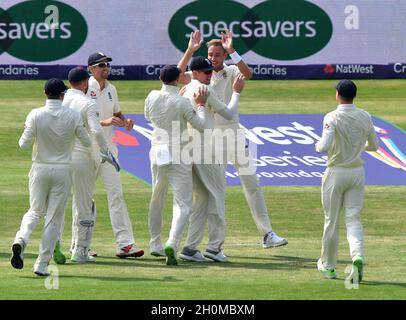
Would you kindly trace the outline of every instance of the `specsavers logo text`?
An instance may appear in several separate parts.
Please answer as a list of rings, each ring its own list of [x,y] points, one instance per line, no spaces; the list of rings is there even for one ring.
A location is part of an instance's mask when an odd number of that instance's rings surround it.
[[[177,11],[170,20],[169,27],[169,34],[172,41],[179,50],[184,50],[191,32],[198,29],[202,32],[204,39],[219,38],[221,33],[227,28],[233,32],[235,46],[241,54],[251,50],[262,56],[277,60],[294,60],[303,58],[313,55],[325,47],[331,39],[333,28],[330,18],[320,7],[307,1],[299,0],[271,0],[263,2],[250,9],[241,3],[228,0],[199,0],[186,5]],[[207,54],[203,45],[197,54],[203,55]]]
[[[15,57],[23,60],[35,62],[46,62],[60,59],[70,55],[79,49],[86,39],[88,27],[86,22],[82,15],[75,9],[68,5],[57,1],[43,0],[37,0],[35,1],[25,1],[17,4],[11,7],[6,11],[0,8],[0,54],[6,52]]]

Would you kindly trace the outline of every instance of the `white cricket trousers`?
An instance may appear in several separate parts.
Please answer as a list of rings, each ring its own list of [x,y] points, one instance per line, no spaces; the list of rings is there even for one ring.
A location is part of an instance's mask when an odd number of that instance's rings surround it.
[[[252,217],[256,226],[258,230],[261,235],[265,235],[272,230],[271,223],[266,204],[258,176],[254,173],[255,174],[240,174],[241,171],[238,162],[233,163],[233,164],[239,174],[239,176],[246,200],[251,212]],[[226,170],[226,166],[224,166],[224,173]]]
[[[150,251],[159,251],[164,250],[161,237],[164,221],[163,216],[168,190],[168,186],[171,186],[173,193],[173,210],[171,227],[168,239],[166,245],[172,246],[176,251],[179,246],[182,237],[183,231],[188,221],[192,204],[192,164],[171,164],[159,166],[151,162],[152,184],[152,193],[149,210],[148,222],[150,237]]]
[[[206,222],[208,222],[208,239],[207,249],[217,252],[220,251],[225,239],[226,228],[225,211],[225,183],[224,172],[221,164],[194,164],[192,169],[193,183],[193,203],[190,217],[190,221],[187,239],[184,247],[192,250],[196,250],[203,239]]]
[[[106,162],[100,164],[100,159],[99,150],[94,148],[93,152],[93,156],[98,166],[98,174],[101,178],[106,190],[111,223],[116,243],[117,250],[135,243],[133,235],[133,231],[127,207],[124,198],[120,173],[116,171],[112,165]],[[109,144],[109,148],[118,161],[118,154],[117,147]]]
[[[75,249],[75,247],[90,248],[92,237],[96,216],[96,209],[93,201],[94,189],[95,189],[97,165],[90,152],[73,152],[72,158],[73,174],[73,185],[72,214],[72,243],[71,247],[72,253]]]
[[[360,218],[363,205],[365,180],[364,175],[364,168],[363,166],[354,168],[332,167],[327,168],[323,176],[322,183],[322,203],[325,217],[324,230],[322,241],[321,257],[324,267],[329,268],[336,268],[339,242],[339,214],[341,209],[344,208],[347,233],[347,238],[349,245],[351,258],[358,256],[363,256],[363,230]]]
[[[15,237],[15,243],[21,240],[27,245],[31,235],[41,218],[45,217],[45,222],[42,234],[39,254],[36,263],[48,263],[52,257],[53,252],[60,230],[69,197],[72,180],[72,169],[71,165],[65,164],[45,164],[33,163],[29,175],[30,210],[23,217],[20,228]]]
[[[260,234],[264,236],[265,235],[272,230],[271,222],[259,179],[254,168],[247,170],[248,164],[253,162],[252,156],[249,151],[248,145],[244,134],[239,135],[237,131],[242,130],[237,123],[233,125],[220,126],[216,128],[221,130],[225,137],[227,137],[226,132],[233,133],[235,143],[228,142],[223,139],[223,147],[228,161],[232,163],[238,173],[247,203],[250,209],[253,220]],[[242,165],[239,161],[240,151],[244,154]],[[227,164],[223,165],[224,177],[227,168]],[[239,148],[244,148],[244,150],[239,150]]]

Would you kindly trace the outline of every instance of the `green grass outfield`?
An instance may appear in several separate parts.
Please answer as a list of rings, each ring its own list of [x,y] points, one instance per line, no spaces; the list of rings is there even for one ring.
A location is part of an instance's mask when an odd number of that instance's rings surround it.
[[[28,172],[31,166],[30,151],[19,150],[18,142],[26,115],[33,108],[43,105],[43,81],[0,81],[0,106],[1,110],[0,137],[0,299],[267,299],[406,299],[406,226],[404,222],[406,211],[406,187],[367,187],[363,218],[367,264],[363,282],[358,289],[349,290],[345,288],[346,269],[350,260],[344,225],[341,218],[338,280],[322,279],[316,268],[316,262],[320,253],[323,219],[319,187],[263,187],[274,229],[289,240],[289,246],[265,250],[261,246],[261,238],[255,227],[240,187],[228,187],[226,202],[228,230],[224,248],[231,261],[227,264],[210,263],[200,264],[182,262],[176,267],[166,267],[164,260],[149,256],[147,221],[150,187],[127,173],[122,173],[125,197],[130,213],[137,244],[146,250],[145,256],[137,260],[121,260],[114,257],[115,245],[106,206],[107,202],[101,183],[97,183],[96,198],[98,214],[92,247],[101,255],[93,265],[59,265],[59,290],[46,290],[44,279],[36,276],[31,269],[37,255],[41,226],[37,228],[26,250],[24,270],[14,270],[10,264],[10,247],[23,215],[28,208]],[[326,113],[336,107],[334,81],[249,81],[242,95],[239,109],[241,113]],[[406,130],[406,81],[376,80],[372,81],[358,81],[359,95],[356,105]],[[160,87],[157,81],[115,82],[124,113],[142,113],[144,100],[149,91]],[[63,248],[66,253],[70,243],[71,206],[67,210]],[[171,217],[170,206],[171,197],[168,197],[165,232],[166,237]]]

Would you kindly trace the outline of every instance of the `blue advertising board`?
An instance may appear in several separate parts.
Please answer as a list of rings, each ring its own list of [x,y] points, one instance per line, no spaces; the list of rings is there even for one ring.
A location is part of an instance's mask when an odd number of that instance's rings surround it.
[[[314,144],[321,138],[323,114],[245,114],[240,116],[240,122],[246,133],[247,142],[256,147],[257,151],[254,161],[256,172],[262,185],[320,185],[322,175],[326,168],[326,155],[315,152]],[[380,118],[372,117],[380,144],[378,151],[374,152],[364,152],[363,157],[365,162],[366,178],[366,185],[406,185],[406,134],[403,130]],[[115,128],[116,134],[115,141],[119,149],[119,161],[124,169],[145,182],[151,183],[150,163],[149,158],[151,127],[150,123],[146,121],[143,115],[125,115],[132,118],[136,124],[131,132],[119,128]],[[240,180],[236,171],[232,165],[228,165],[226,174],[227,180],[227,185],[240,185]]]

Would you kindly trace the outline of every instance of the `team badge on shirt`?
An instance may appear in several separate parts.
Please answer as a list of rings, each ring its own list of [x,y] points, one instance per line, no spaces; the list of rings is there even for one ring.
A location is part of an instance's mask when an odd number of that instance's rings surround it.
[[[110,92],[108,92],[108,94],[110,101],[113,101],[112,96]]]
[[[225,71],[222,76],[224,80],[225,79],[227,78],[227,74]]]
[[[324,129],[329,129],[330,127],[331,126],[327,123],[324,124]]]
[[[91,98],[94,98],[92,99],[96,98],[96,92],[92,90],[90,93]]]

